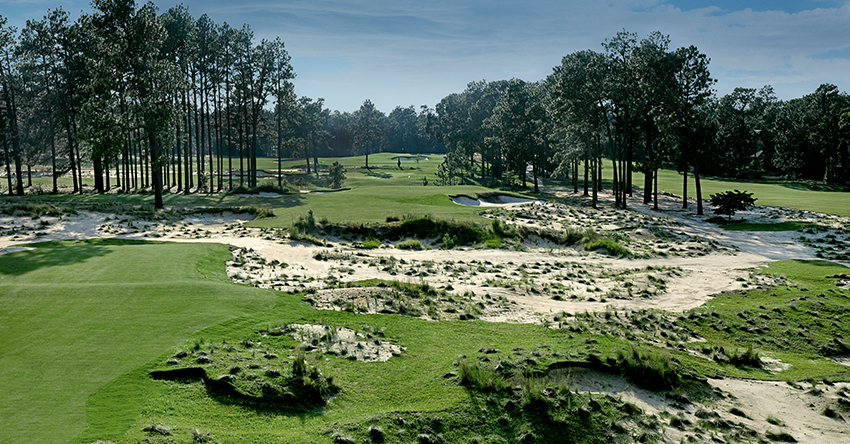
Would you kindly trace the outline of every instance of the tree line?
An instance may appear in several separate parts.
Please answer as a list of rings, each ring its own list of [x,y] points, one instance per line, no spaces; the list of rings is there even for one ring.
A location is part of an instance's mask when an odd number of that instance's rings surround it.
[[[633,171],[644,172],[644,203],[657,202],[657,171],[672,167],[683,173],[683,203],[687,206],[687,179],[692,175],[697,191],[698,212],[702,212],[699,180],[703,174],[751,178],[767,174],[846,185],[850,171],[850,98],[834,85],[822,84],[814,93],[788,101],[778,100],[769,85],[759,90],[739,88],[721,98],[715,95],[707,56],[693,46],[670,49],[670,38],[656,31],[643,38],[624,30],[602,43],[602,51],[583,50],[566,55],[547,78],[534,83],[517,79],[470,82],[464,91],[448,95],[433,107],[397,107],[385,115],[368,99],[354,113],[327,110],[323,98],[296,97],[290,58],[281,39],[255,41],[250,27],[214,23],[206,14],[194,19],[182,5],[160,14],[152,2],[139,7],[133,0],[93,0],[92,11],[72,23],[64,9],[51,10],[40,20],[29,20],[19,33],[0,15],[0,139],[9,193],[23,194],[34,166],[49,166],[54,194],[58,189],[58,178],[70,173],[74,193],[83,191],[83,176],[92,174],[95,191],[153,189],[159,208],[163,189],[181,192],[232,190],[236,186],[258,186],[257,157],[277,158],[277,185],[283,186],[282,159],[301,156],[308,174],[320,172],[319,157],[365,155],[368,169],[369,154],[387,150],[414,153],[449,152],[437,173],[437,184],[455,184],[477,177],[494,184],[527,186],[529,178],[536,190],[543,176],[569,178],[577,192],[581,183],[595,206],[604,168],[611,168],[616,205],[625,207],[633,188]]]
[[[475,176],[497,183],[526,186],[529,178],[537,191],[538,179],[543,174],[570,178],[577,193],[582,181],[585,195],[591,195],[595,206],[604,162],[611,166],[615,204],[625,208],[633,190],[632,177],[635,170],[644,173],[644,203],[657,203],[657,174],[660,168],[674,168],[683,174],[683,205],[687,207],[687,181],[690,174],[696,182],[698,213],[702,214],[701,174],[750,179],[770,175],[845,185],[850,177],[850,97],[831,84],[821,85],[814,93],[787,102],[777,99],[770,85],[761,89],[737,88],[731,93],[718,98],[712,88],[715,81],[709,73],[709,58],[694,46],[671,49],[669,36],[654,32],[642,39],[624,30],[603,42],[601,52],[586,50],[568,54],[546,79],[530,83],[519,79],[471,82],[463,92],[447,95],[436,106],[430,135],[452,149],[438,172],[439,183],[458,183]]]
[[[153,2],[140,6],[132,0],[92,0],[92,12],[72,22],[64,9],[49,10],[41,20],[28,20],[22,31],[7,25],[7,18],[0,16],[0,141],[9,194],[24,195],[24,186],[31,186],[33,167],[49,165],[53,193],[59,192],[58,178],[70,174],[74,192],[83,192],[83,177],[92,175],[95,191],[152,189],[157,207],[161,207],[163,188],[182,192],[231,190],[235,186],[257,187],[258,177],[257,156],[278,158],[278,186],[284,185],[280,162],[284,157],[303,156],[309,173],[318,169],[318,156],[364,154],[382,150],[387,146],[414,151],[438,151],[445,148],[425,135],[427,115],[410,108],[398,107],[386,116],[368,100],[354,113],[329,112],[321,98],[296,97],[293,82],[295,75],[283,42],[279,39],[256,42],[249,24],[238,28],[215,23],[205,14],[196,19],[181,5],[160,14]]]

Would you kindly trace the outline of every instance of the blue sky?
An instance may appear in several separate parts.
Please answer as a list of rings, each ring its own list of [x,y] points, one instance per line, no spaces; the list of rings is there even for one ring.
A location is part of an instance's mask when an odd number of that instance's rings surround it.
[[[351,112],[368,98],[386,113],[396,106],[434,106],[443,96],[463,90],[468,81],[519,78],[533,82],[546,77],[565,54],[584,49],[602,50],[601,43],[623,29],[645,36],[655,30],[671,36],[673,47],[694,45],[711,58],[710,69],[720,96],[739,86],[759,88],[770,83],[780,98],[789,99],[811,93],[822,83],[834,83],[843,91],[850,91],[850,1],[838,0],[779,1],[761,0],[606,0],[602,1],[536,0],[515,1],[497,0],[377,0],[365,1],[323,0],[229,0],[186,0],[182,2],[196,18],[206,12],[217,24],[226,21],[234,26],[250,23],[258,39],[281,37],[292,57],[297,95],[325,98],[328,108]],[[81,10],[89,10],[88,1],[68,0],[0,0],[0,15],[8,16],[10,24],[20,27],[30,18],[41,18],[48,8],[64,7],[75,19]],[[156,0],[161,12],[179,2]]]

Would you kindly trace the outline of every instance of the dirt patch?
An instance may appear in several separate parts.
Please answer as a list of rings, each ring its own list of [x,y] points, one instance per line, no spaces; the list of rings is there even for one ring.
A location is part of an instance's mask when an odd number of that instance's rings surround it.
[[[359,332],[343,327],[335,327],[323,325],[305,324],[290,324],[265,334],[284,333],[302,342],[308,352],[315,350],[323,353],[343,356],[349,359],[365,362],[387,362],[391,357],[400,355],[406,348],[382,339],[384,331],[373,329],[368,332]]]

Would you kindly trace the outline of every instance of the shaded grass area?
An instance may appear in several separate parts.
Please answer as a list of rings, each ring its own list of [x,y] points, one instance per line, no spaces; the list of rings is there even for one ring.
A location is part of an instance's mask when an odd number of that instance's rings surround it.
[[[447,195],[474,195],[493,191],[494,189],[476,185],[434,187],[434,174],[444,155],[428,155],[428,160],[402,162],[401,170],[392,157],[406,154],[378,153],[369,156],[370,170],[363,168],[365,157],[320,158],[320,166],[325,168],[336,160],[348,168],[345,186],[352,189],[338,193],[316,194],[304,194],[293,192],[277,197],[247,197],[228,195],[223,193],[186,195],[167,192],[164,197],[165,204],[171,206],[204,205],[208,206],[253,205],[272,207],[280,218],[275,222],[266,221],[256,226],[285,227],[295,218],[309,209],[334,221],[374,222],[384,220],[387,216],[411,213],[442,218],[476,219],[475,208],[457,206],[449,201]],[[703,197],[707,199],[711,194],[736,189],[751,191],[758,200],[757,204],[850,216],[850,193],[813,183],[777,181],[746,181],[716,178],[702,178]],[[153,206],[153,196],[146,191],[142,193],[98,195],[94,194],[52,196],[48,195],[29,196],[24,199],[48,203],[61,202],[99,204],[114,203]],[[287,191],[293,191],[293,187],[303,190],[326,191],[325,177],[327,173],[323,171],[319,174],[287,173]],[[682,195],[682,175],[672,170],[660,170],[659,175],[659,190],[678,195]],[[259,168],[273,174],[277,172],[276,159],[262,158],[257,160]],[[304,159],[286,159],[281,166],[285,169],[305,168]],[[612,171],[607,167],[603,172],[603,187],[610,190]],[[274,189],[278,181],[273,178],[260,178],[260,185]],[[696,194],[693,177],[688,180],[688,196],[693,198]],[[632,182],[638,186],[643,183],[643,175],[635,172]],[[21,198],[0,196],[0,201],[19,202]],[[37,178],[34,182],[47,186],[51,178]],[[636,205],[642,196],[636,194],[629,202]],[[429,186],[422,186],[422,177],[429,177]],[[61,177],[60,182],[67,185],[71,179]],[[571,185],[571,181],[565,181],[557,186]],[[712,211],[709,205],[705,212]]]
[[[820,186],[799,182],[773,181],[747,181],[718,178],[701,178],[702,195],[706,200],[713,194],[734,189],[744,190],[753,193],[758,205],[773,206],[845,216],[850,216],[850,192],[842,191]],[[660,170],[659,175],[659,190],[682,196],[682,175],[672,170]],[[695,184],[692,175],[688,180],[688,196],[692,198],[696,196]],[[642,185],[644,177],[639,173],[634,173],[633,184]],[[604,169],[603,175],[610,180],[611,169]],[[705,210],[708,215],[711,211],[711,207],[707,206]],[[636,195],[637,200],[643,196]]]
[[[66,442],[86,427],[86,400],[94,393],[108,397],[111,405],[96,423],[106,429],[122,432],[140,412],[139,398],[151,388],[138,368],[199,329],[270,305],[274,298],[273,292],[232,285],[224,274],[224,261],[231,256],[226,246],[198,244],[186,245],[107,240],[54,242],[31,245],[36,250],[0,255],[0,425],[4,442]],[[117,384],[121,389],[101,392],[106,384]]]
[[[748,223],[744,222],[720,223],[719,224],[723,229],[731,231],[796,231],[811,228],[816,228],[818,225],[814,223],[794,221],[783,221],[785,222],[773,223]]]

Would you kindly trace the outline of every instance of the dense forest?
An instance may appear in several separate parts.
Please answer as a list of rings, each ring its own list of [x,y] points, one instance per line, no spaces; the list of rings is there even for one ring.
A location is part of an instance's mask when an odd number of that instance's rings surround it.
[[[650,203],[658,168],[675,168],[696,180],[698,194],[700,174],[756,179],[765,175],[845,185],[850,177],[850,96],[828,83],[802,98],[780,101],[769,85],[760,89],[738,88],[721,98],[715,95],[707,56],[693,46],[670,49],[670,38],[656,31],[642,39],[624,30],[602,44],[603,51],[583,50],[567,55],[546,79],[530,83],[519,79],[470,82],[464,91],[446,96],[434,107],[397,107],[385,115],[368,99],[354,112],[330,111],[322,98],[296,97],[291,60],[281,39],[255,41],[249,24],[238,28],[214,23],[206,14],[194,19],[182,5],[161,13],[151,2],[139,7],[133,0],[93,0],[92,11],[73,22],[61,7],[17,30],[0,15],[0,139],[8,193],[22,195],[32,184],[33,169],[46,169],[53,178],[51,193],[59,192],[58,178],[70,174],[74,192],[83,192],[83,175],[93,175],[95,191],[152,189],[156,195],[156,207],[162,207],[162,190],[176,192],[219,191],[258,186],[257,157],[304,158],[307,173],[319,173],[319,157],[365,155],[380,151],[448,153],[438,172],[436,184],[454,184],[478,177],[489,184],[526,186],[530,178],[535,189],[541,176],[569,179],[578,192],[580,183],[595,202],[603,168],[611,168],[617,205],[625,207],[634,171],[644,172],[644,203]],[[278,186],[286,179],[277,171]]]

